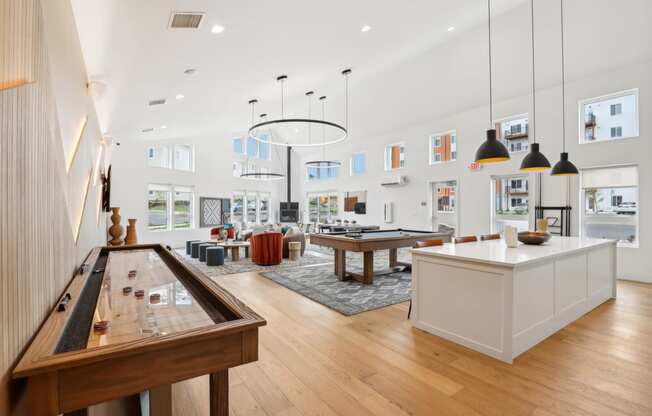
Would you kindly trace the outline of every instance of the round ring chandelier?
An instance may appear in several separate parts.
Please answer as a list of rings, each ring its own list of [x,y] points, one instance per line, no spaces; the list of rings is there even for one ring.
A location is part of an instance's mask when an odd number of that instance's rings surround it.
[[[327,160],[325,155],[326,151],[326,145],[323,145],[325,138],[325,133],[323,128],[322,131],[322,160],[313,160],[305,162],[305,166],[318,169],[325,169],[339,167],[343,164],[339,161],[333,160]],[[322,113],[322,121],[325,117],[325,106],[326,96],[322,96],[318,99],[321,101]],[[305,94],[309,96],[309,105],[310,103],[310,96],[313,93],[311,92]]]
[[[309,147],[324,146],[339,143],[347,139],[348,135],[348,78],[351,73],[351,69],[347,69],[341,72],[345,79],[345,121],[344,126],[332,121],[322,120],[312,118],[310,110],[307,118],[296,117],[286,118],[284,104],[285,97],[284,82],[289,78],[285,74],[276,78],[280,85],[280,105],[280,118],[252,124],[248,131],[248,135],[255,140],[281,146],[298,147]],[[323,138],[321,142],[313,143],[311,139],[311,129],[322,127]],[[275,134],[268,134],[271,130]]]

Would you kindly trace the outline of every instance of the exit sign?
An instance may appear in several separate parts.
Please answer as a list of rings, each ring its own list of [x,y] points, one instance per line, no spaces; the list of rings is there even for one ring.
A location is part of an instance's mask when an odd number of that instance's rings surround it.
[[[477,171],[481,170],[482,166],[482,164],[477,162],[473,162],[469,165],[469,169],[472,171]]]

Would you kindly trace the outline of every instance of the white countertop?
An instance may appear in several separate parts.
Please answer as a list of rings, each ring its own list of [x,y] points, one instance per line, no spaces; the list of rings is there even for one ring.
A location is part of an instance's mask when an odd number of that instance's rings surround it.
[[[492,240],[458,244],[448,243],[440,246],[412,249],[413,254],[483,263],[507,267],[514,267],[542,260],[546,258],[555,257],[611,244],[616,244],[615,240],[572,237],[563,237],[553,236],[550,240],[542,245],[526,245],[519,242],[519,246],[515,248],[508,248],[503,240]]]

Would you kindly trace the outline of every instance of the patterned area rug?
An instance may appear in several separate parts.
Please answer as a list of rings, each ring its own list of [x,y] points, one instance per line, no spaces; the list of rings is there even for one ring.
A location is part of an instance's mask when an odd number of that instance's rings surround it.
[[[330,264],[332,269],[333,257],[322,253],[306,250],[303,257],[296,261],[290,261],[287,259],[283,259],[281,264],[272,266],[261,266],[254,263],[242,254],[240,260],[235,262],[231,260],[229,255],[225,260],[224,265],[220,266],[207,266],[205,262],[201,262],[197,259],[192,258],[185,253],[185,249],[177,249],[176,252],[188,264],[198,269],[206,275],[210,277],[216,277],[225,275],[256,271],[273,271],[291,268],[302,267],[320,264]]]
[[[316,266],[264,272],[261,275],[308,298],[348,316],[410,300],[411,274],[406,272],[401,272],[378,276],[374,276],[374,284],[366,285],[353,281],[340,281],[334,273],[332,264]]]

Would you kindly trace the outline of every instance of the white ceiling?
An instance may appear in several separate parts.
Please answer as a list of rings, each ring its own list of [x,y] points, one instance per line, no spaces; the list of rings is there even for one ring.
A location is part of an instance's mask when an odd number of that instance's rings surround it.
[[[486,103],[486,2],[482,0],[285,0],[281,1],[119,0],[72,0],[89,77],[107,84],[104,92],[95,100],[102,130],[121,139],[184,137],[229,134],[247,129],[249,120],[248,99],[259,98],[259,112],[277,113],[279,105],[279,89],[274,77],[281,74],[290,75],[286,87],[289,111],[304,111],[304,92],[311,89],[330,96],[332,112],[339,112],[343,89],[342,68],[353,67],[351,79],[352,122],[358,131],[368,132],[392,128],[422,117],[440,115]],[[567,3],[569,74],[581,73],[650,57],[650,46],[623,48],[623,36],[649,40],[651,33],[642,9],[650,11],[649,0],[578,0]],[[496,15],[495,34],[496,88],[498,96],[510,96],[530,89],[529,6],[527,0],[493,0]],[[543,35],[537,55],[537,71],[543,85],[559,81],[558,39]],[[196,31],[167,29],[171,11],[200,11],[208,13],[201,28]],[[537,31],[558,33],[558,2],[538,0]],[[597,42],[609,51],[607,59],[585,45]],[[150,109],[148,100],[166,97],[168,104]],[[214,23],[227,28],[221,35],[209,32]],[[609,27],[611,31],[596,41],[598,27]],[[199,68],[194,76],[183,75],[186,68]],[[155,133],[141,134],[141,129],[155,127]],[[370,25],[372,30],[361,34],[362,25]],[[177,94],[184,94],[184,100],[175,100]]]

